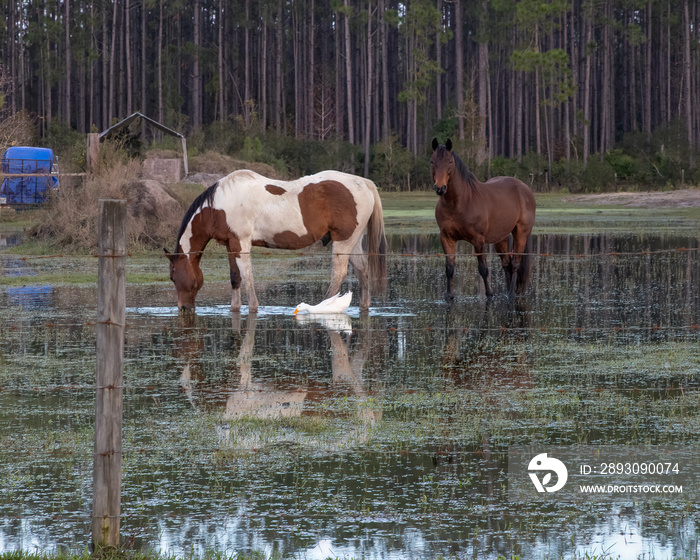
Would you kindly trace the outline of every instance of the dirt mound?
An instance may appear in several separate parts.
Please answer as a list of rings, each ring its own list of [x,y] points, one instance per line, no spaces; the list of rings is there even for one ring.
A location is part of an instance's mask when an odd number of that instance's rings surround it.
[[[654,192],[631,192],[579,195],[568,197],[564,200],[571,202],[587,204],[618,205],[633,207],[649,208],[660,207],[700,207],[700,189],[695,188],[691,189],[683,189],[674,191]]]
[[[198,183],[206,185],[212,184],[222,177],[227,175],[234,171],[242,169],[249,169],[269,178],[280,179],[286,179],[285,174],[279,172],[269,165],[261,162],[251,162],[239,160],[227,155],[209,151],[190,159],[189,167],[190,169],[190,175],[184,181],[190,183]]]
[[[127,198],[128,213],[137,218],[141,217],[148,218],[161,218],[182,212],[182,207],[171,195],[166,192],[163,186],[160,182],[153,180],[140,180],[127,184],[124,188]]]
[[[216,173],[209,173],[197,172],[187,176],[187,177],[182,180],[186,183],[199,184],[209,187],[209,186],[215,183],[226,174]]]

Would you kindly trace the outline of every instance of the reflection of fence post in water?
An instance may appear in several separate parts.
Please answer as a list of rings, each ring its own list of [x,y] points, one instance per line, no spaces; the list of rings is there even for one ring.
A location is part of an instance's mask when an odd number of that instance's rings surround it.
[[[120,529],[120,507],[122,452],[122,429],[123,357],[125,316],[126,200],[100,200],[98,233],[99,237],[98,262],[98,306],[96,332],[97,359],[95,421],[92,530],[92,543],[97,546],[119,547]]]

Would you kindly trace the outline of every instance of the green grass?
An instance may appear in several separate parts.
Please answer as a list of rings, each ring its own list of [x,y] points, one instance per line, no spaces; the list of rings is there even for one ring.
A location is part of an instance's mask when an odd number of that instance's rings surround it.
[[[537,193],[536,197],[537,201],[537,219],[533,232],[538,233],[579,234],[609,232],[679,232],[696,231],[700,226],[700,208],[640,208],[621,205],[601,204],[579,199],[574,201],[569,193]],[[438,229],[434,214],[437,197],[431,190],[407,193],[381,193],[385,222],[388,231],[399,232],[436,233]]]

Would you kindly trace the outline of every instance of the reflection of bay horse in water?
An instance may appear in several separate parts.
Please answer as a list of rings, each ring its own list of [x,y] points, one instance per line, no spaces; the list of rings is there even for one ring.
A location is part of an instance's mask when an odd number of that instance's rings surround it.
[[[439,145],[437,139],[433,139],[432,146],[434,151],[431,160],[431,172],[436,192],[440,197],[436,206],[436,217],[440,230],[440,239],[446,258],[447,289],[444,297],[450,302],[453,298],[452,287],[457,241],[465,240],[472,244],[478,260],[478,270],[483,279],[487,297],[494,295],[490,283],[485,251],[487,244],[493,243],[500,257],[510,295],[524,293],[529,283],[530,271],[530,235],[535,219],[536,205],[534,195],[526,184],[514,177],[495,177],[484,183],[479,182],[458,156],[452,152],[452,142],[448,139],[445,145]],[[513,248],[509,251],[509,236],[512,236]]]
[[[359,279],[360,309],[367,310],[370,304],[370,281],[375,289],[382,289],[386,282],[385,237],[381,202],[375,184],[365,178],[334,171],[326,171],[290,182],[269,179],[251,171],[244,170],[231,173],[207,189],[195,200],[185,214],[178,234],[174,255],[165,250],[170,262],[170,276],[177,290],[178,306],[181,310],[194,308],[195,298],[203,283],[203,276],[199,265],[203,250],[211,238],[227,247],[233,293],[231,307],[234,312],[241,309],[241,283],[245,287],[250,312],[257,312],[258,302],[254,287],[251,260],[251,246],[298,250],[321,240],[325,245],[333,241],[332,274],[326,297],[336,294],[347,274],[348,261],[353,265]],[[367,255],[363,249],[363,233],[367,230]]]

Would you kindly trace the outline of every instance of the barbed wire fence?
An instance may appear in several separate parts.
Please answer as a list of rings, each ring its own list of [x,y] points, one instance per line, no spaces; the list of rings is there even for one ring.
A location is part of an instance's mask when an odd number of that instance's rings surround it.
[[[608,251],[564,254],[543,252],[530,254],[541,261],[550,259],[572,259],[597,258],[604,259],[627,258],[645,258],[657,255],[689,254],[696,258],[699,247],[681,247],[664,249],[635,251]],[[99,513],[96,505],[92,515],[92,528],[93,542],[119,546],[119,520],[121,513],[112,509],[105,513]],[[100,400],[100,392],[114,393],[119,402],[117,407],[121,407],[121,393],[125,387],[122,379],[116,378],[102,381],[98,378],[94,386],[78,385],[45,386],[37,389],[47,392],[81,390],[93,390],[97,392],[96,402]],[[119,464],[114,463],[105,469],[121,475],[122,445],[108,448],[100,447],[106,440],[114,440],[115,434],[106,436],[96,429],[94,458],[96,472],[98,460],[102,458],[118,459]],[[632,325],[610,328],[614,332],[632,332],[639,331],[652,332],[669,331],[684,332],[696,338],[698,324],[668,326],[660,325]],[[477,331],[498,333],[509,332],[556,332],[579,333],[586,327],[543,327],[501,326],[497,327],[476,327]],[[445,254],[438,252],[392,252],[385,255],[395,260],[412,259],[443,259]],[[102,318],[98,315],[95,324],[96,330],[102,327],[128,329],[128,319],[115,316]],[[0,260],[11,260],[27,262],[50,259],[63,259],[64,254],[46,255],[5,255],[0,255]],[[288,255],[328,259],[328,253],[316,251],[293,251]],[[99,253],[85,257],[89,259],[113,258],[117,254],[102,248]],[[95,502],[106,498],[110,493],[114,498],[115,490],[97,490],[96,482]],[[435,332],[435,327],[404,327],[403,330],[417,332]],[[444,330],[467,333],[471,327],[445,326]],[[396,331],[395,326],[384,329],[367,327],[367,332]],[[131,449],[129,453],[140,454],[147,453],[149,449]],[[459,253],[460,260],[474,257],[469,253]],[[265,256],[278,254],[262,250],[254,252]],[[118,292],[119,288],[109,287],[106,292],[110,294]],[[124,252],[118,257],[126,259],[129,255]],[[123,333],[120,344],[117,336],[117,345],[123,347]],[[154,251],[153,256],[162,257],[162,253]],[[257,333],[267,331],[258,327]],[[116,525],[116,542],[113,537]],[[270,327],[269,332],[278,330]],[[98,363],[100,350],[98,345]],[[100,413],[96,411],[96,420]],[[163,276],[167,280],[165,270]],[[211,449],[202,449],[206,452]]]

